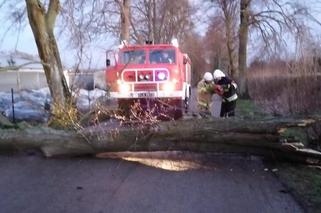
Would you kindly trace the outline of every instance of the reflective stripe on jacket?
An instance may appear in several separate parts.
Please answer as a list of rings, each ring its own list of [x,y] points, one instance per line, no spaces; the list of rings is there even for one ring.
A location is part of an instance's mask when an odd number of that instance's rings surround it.
[[[235,101],[238,97],[236,93],[235,94],[227,98],[222,99],[225,100],[228,102]]]
[[[208,103],[200,101],[198,101],[198,104],[203,107],[208,108],[209,107]]]

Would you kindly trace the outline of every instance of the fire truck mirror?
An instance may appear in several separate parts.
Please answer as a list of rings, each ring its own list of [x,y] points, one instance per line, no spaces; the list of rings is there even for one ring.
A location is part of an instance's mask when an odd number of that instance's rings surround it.
[[[109,67],[111,62],[110,59],[106,59],[106,67]]]
[[[186,57],[184,57],[183,60],[183,64],[187,64],[188,61]]]

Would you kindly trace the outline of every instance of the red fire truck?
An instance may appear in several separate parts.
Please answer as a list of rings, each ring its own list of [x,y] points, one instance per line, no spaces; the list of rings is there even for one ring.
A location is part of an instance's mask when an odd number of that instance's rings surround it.
[[[181,52],[175,40],[172,44],[156,44],[134,45],[122,45],[114,58],[114,64],[111,66],[111,60],[107,56],[106,65],[107,65],[106,74],[107,87],[109,88],[110,96],[117,99],[119,108],[127,111],[133,102],[139,102],[148,109],[152,107],[158,107],[157,111],[176,119],[182,117],[184,110],[186,111],[188,106],[188,101],[191,94],[191,61],[187,54]]]

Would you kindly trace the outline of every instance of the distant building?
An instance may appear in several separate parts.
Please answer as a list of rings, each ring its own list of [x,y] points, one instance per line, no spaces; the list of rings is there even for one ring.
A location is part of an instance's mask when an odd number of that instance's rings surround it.
[[[27,89],[37,89],[47,87],[47,83],[44,72],[42,66],[38,57],[30,55],[25,53],[19,52],[10,53],[0,52],[0,91],[8,91],[12,88],[16,90]]]
[[[81,70],[76,72],[74,71],[64,71],[64,74],[69,87],[70,89],[80,88],[88,90],[92,90],[96,88],[102,89],[106,89],[105,72],[104,70]]]
[[[11,53],[0,52],[0,91],[8,91],[12,88],[16,90],[29,89],[37,89],[42,88],[48,86],[43,68],[39,58],[28,54],[19,52]],[[69,88],[74,89],[80,88],[90,90],[96,88],[105,89],[105,79],[104,70],[81,70],[77,71],[68,70],[64,70],[64,74]]]

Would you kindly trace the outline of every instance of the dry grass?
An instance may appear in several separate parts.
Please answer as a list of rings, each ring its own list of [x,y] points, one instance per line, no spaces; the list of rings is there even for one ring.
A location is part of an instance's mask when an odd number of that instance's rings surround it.
[[[52,112],[51,110],[52,115],[49,122],[49,126],[59,129],[79,129],[79,114],[77,108],[74,106],[73,101],[67,101],[67,103],[63,106],[53,105],[52,108]]]
[[[283,65],[279,66],[271,65],[264,65],[266,66],[254,67],[249,71],[248,80],[248,87],[250,96],[255,102],[264,107],[265,110],[276,115],[301,114],[310,114],[321,111],[321,72],[310,72],[306,69],[299,69],[299,67],[291,67]]]

